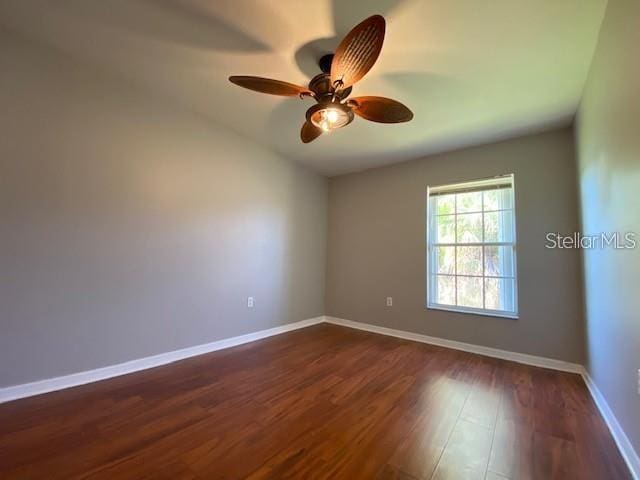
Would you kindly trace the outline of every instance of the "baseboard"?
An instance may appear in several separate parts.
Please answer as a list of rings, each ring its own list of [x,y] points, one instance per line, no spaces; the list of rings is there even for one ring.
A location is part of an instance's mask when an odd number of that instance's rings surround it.
[[[640,480],[640,459],[633,446],[618,421],[605,398],[598,388],[589,374],[585,369],[583,373],[584,380],[590,392],[616,443],[634,479],[635,480]]]
[[[0,403],[59,390],[90,383],[171,363],[183,359],[251,342],[272,336],[303,328],[323,322],[325,318],[321,316],[239,336],[223,339],[209,343],[186,348],[96,369],[9,387],[0,388]]]
[[[482,355],[534,366],[574,373],[582,374],[584,370],[582,365],[572,363],[559,360],[514,352],[430,336],[411,332],[357,322],[329,316],[325,316],[325,322],[342,326],[400,338]]]

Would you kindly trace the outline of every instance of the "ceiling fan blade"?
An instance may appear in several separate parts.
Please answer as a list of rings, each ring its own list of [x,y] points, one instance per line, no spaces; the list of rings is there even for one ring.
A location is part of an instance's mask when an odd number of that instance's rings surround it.
[[[262,93],[284,96],[297,96],[311,94],[311,93],[307,88],[286,82],[282,81],[259,77],[251,76],[230,76],[228,80],[239,86]]]
[[[303,143],[308,143],[314,140],[318,137],[323,133],[321,129],[317,127],[307,120],[303,125],[300,133],[301,139]]]
[[[333,84],[342,81],[341,88],[346,88],[360,80],[372,67],[376,61],[381,51],[384,39],[386,24],[384,18],[378,14],[366,19],[351,30],[337,48],[331,66],[331,79]]]
[[[381,123],[399,123],[411,121],[414,115],[411,110],[400,102],[385,97],[369,96],[351,98],[347,103],[353,108],[353,112],[357,115],[368,120]]]

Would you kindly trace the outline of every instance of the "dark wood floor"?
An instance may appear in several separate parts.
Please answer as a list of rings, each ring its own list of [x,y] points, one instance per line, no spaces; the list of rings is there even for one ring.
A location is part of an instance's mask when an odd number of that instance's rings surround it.
[[[269,339],[102,382],[0,405],[0,479],[172,479],[371,479],[602,480],[631,478],[580,377],[330,325],[319,325]]]

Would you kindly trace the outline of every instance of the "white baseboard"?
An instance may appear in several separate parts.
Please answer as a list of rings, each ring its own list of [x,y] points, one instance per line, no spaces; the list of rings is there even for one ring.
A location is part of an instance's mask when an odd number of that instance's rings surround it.
[[[640,480],[640,459],[633,446],[618,421],[605,398],[596,385],[586,370],[583,373],[584,380],[591,394],[615,441],[625,461],[635,480]]]
[[[171,363],[179,360],[251,342],[261,339],[321,323],[325,320],[321,316],[260,331],[216,341],[209,343],[147,357],[96,369],[4,388],[0,388],[0,403],[73,387]]]
[[[411,332],[399,330],[352,321],[334,317],[325,316],[325,321],[328,323],[371,332],[429,344],[511,361],[534,366],[575,373],[582,374],[584,369],[582,365],[567,362],[559,360],[508,351],[451,340],[439,338]]]

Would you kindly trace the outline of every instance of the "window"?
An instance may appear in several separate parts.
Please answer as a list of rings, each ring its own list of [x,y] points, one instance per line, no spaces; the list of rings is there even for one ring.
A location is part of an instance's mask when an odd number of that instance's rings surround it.
[[[515,227],[513,174],[486,180],[428,188],[427,259],[427,307],[432,308],[517,318],[516,238]]]

